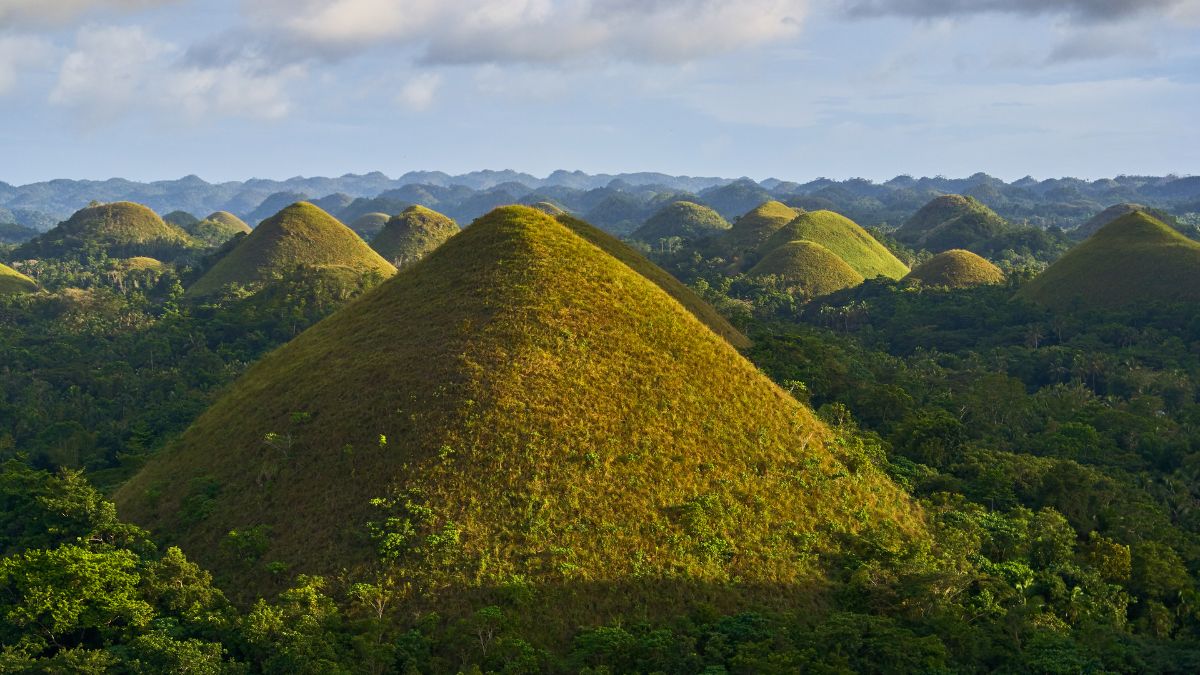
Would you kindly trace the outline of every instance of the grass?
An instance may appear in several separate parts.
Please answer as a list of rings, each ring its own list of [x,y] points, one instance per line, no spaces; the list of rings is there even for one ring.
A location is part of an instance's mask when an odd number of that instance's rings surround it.
[[[1013,229],[1005,220],[981,202],[972,197],[960,195],[944,195],[931,200],[899,228],[894,235],[902,243],[938,252],[954,249],[965,249],[977,246],[983,241]]]
[[[648,260],[634,249],[611,235],[580,219],[565,214],[557,217],[560,223],[570,228],[573,232],[617,259],[656,285],[672,297],[715,333],[724,338],[737,349],[744,349],[751,346],[750,340],[732,325],[710,305],[674,277]]]
[[[962,249],[953,249],[938,254],[918,266],[906,277],[906,281],[918,282],[925,286],[956,288],[964,288],[973,286],[1004,283],[1005,274],[992,263],[976,254]]]
[[[1071,237],[1078,240],[1085,239],[1093,235],[1106,225],[1120,217],[1136,211],[1142,211],[1167,224],[1173,226],[1172,219],[1168,213],[1139,204],[1131,203],[1121,203],[1108,207],[1081,225],[1070,232]]]
[[[168,223],[147,207],[131,202],[117,202],[90,206],[80,210],[54,228],[18,248],[14,255],[19,258],[54,257],[98,249],[113,257],[149,256],[159,258],[171,258],[188,249],[198,245],[184,230]]]
[[[729,231],[721,239],[719,245],[723,253],[733,260],[740,260],[745,254],[756,250],[770,237],[803,212],[788,206],[778,201],[768,201],[753,209],[738,219]]]
[[[1200,301],[1200,244],[1185,237],[1147,213],[1136,211],[1118,218],[1072,249],[1022,289],[1022,296],[1049,307],[1062,310],[1078,307],[1114,308],[1160,301]]]
[[[819,297],[842,289],[859,285],[864,281],[864,277],[841,258],[820,244],[805,240],[796,240],[772,248],[748,273],[752,276],[779,276],[790,286],[799,286],[811,297]]]
[[[167,223],[178,227],[190,232],[191,228],[201,221],[190,213],[182,210],[176,210],[162,216],[163,220]]]
[[[553,217],[561,216],[569,214],[566,210],[557,204],[547,201],[540,201],[531,205],[532,207],[541,211]]]
[[[902,490],[658,286],[555,219],[529,207],[495,209],[431,254],[258,362],[184,434],[115,494],[121,515],[148,526],[217,573],[228,588],[250,593],[274,586],[269,572],[223,555],[220,543],[231,530],[266,526],[271,535],[262,560],[286,562],[290,573],[360,572],[374,557],[365,524],[394,513],[417,530],[402,553],[404,577],[414,591],[405,608],[436,606],[445,616],[461,616],[482,605],[521,601],[530,606],[521,614],[550,634],[642,609],[654,617],[688,607],[747,607],[752,602],[811,608],[821,555],[839,550],[845,537],[868,534],[883,542],[924,536],[923,517]],[[588,586],[622,589],[596,597],[578,591]],[[395,507],[383,514],[369,500],[390,497]]]
[[[0,295],[12,295],[33,292],[38,289],[37,283],[27,276],[0,262]]]
[[[298,267],[346,269],[359,274],[378,273],[386,277],[394,274],[395,268],[372,250],[351,230],[321,209],[306,202],[300,202],[285,208],[255,228],[227,254],[218,261],[187,290],[190,296],[199,296],[214,293],[231,284],[254,287]]]
[[[759,254],[765,256],[774,248],[796,240],[805,240],[818,243],[840,258],[865,279],[881,276],[898,280],[909,272],[908,268],[885,247],[855,222],[833,211],[819,210],[801,214],[766,240],[759,250]]]
[[[442,214],[420,205],[415,205],[407,208],[398,215],[391,217],[371,242],[371,246],[383,257],[399,267],[413,264],[460,232],[460,228],[454,220]]]
[[[212,247],[219,246],[228,241],[238,234],[247,234],[251,232],[251,228],[243,221],[235,215],[226,211],[217,211],[206,217],[203,221],[198,221],[186,229],[196,239]]]
[[[389,214],[380,212],[373,212],[362,215],[349,224],[350,229],[352,230],[365,240],[369,241],[379,233],[385,226],[391,217]]]
[[[677,237],[690,241],[706,238],[729,229],[731,225],[713,209],[690,201],[676,201],[664,207],[652,216],[631,235],[633,239],[653,244],[662,239]]]

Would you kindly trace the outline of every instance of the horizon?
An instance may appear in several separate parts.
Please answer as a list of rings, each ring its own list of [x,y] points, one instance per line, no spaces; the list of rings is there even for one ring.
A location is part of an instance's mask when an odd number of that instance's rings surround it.
[[[649,167],[667,175],[771,177],[799,181],[812,177],[968,176],[980,169],[1009,181],[1028,175],[1095,178],[1119,175],[1194,175],[1200,165],[1200,136],[1192,112],[1200,107],[1200,4],[1189,0],[1147,0],[978,3],[919,0],[782,0],[629,2],[614,0],[517,2],[513,0],[306,0],[302,2],[230,0],[77,0],[71,3],[0,2],[0,154],[22,160],[5,168],[4,181],[20,185],[72,177],[118,176],[143,182],[196,173],[216,183],[265,176],[326,176],[379,170],[390,176],[427,166],[457,175],[486,166],[514,166],[537,176],[571,165],[592,174],[634,172]]]

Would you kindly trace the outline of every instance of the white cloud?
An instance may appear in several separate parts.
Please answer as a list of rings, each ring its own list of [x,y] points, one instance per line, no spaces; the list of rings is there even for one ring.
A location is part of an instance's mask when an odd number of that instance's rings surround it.
[[[112,10],[132,11],[170,3],[175,0],[0,0],[0,26],[9,26],[17,24],[41,24],[46,25],[66,23],[91,11]]]
[[[556,62],[581,59],[624,60],[642,62],[682,62],[795,37],[808,10],[809,0],[410,0],[402,3],[390,0],[245,0],[246,12],[261,29],[281,30],[288,39],[307,45],[329,57],[344,56],[385,43],[415,49],[427,63]]]
[[[200,64],[179,61],[182,50],[175,45],[155,38],[140,27],[85,26],[77,32],[75,44],[62,63],[57,83],[49,97],[51,103],[76,110],[90,125],[105,123],[133,110],[182,113],[190,122],[228,116],[268,119],[277,119],[288,114],[290,107],[286,86],[306,73],[300,64],[274,69],[252,55],[242,54],[224,63]]]
[[[152,101],[156,95],[153,84],[162,63],[175,49],[172,45],[152,37],[139,27],[86,26],[78,31],[75,46],[63,62],[56,85],[50,94],[50,101],[55,104],[78,109],[92,122],[106,121],[133,107]]]
[[[413,111],[422,111],[427,109],[431,106],[442,83],[442,79],[440,75],[432,73],[425,73],[414,78],[405,83],[397,94],[396,101],[402,106]]]
[[[7,93],[14,87],[21,72],[27,68],[37,66],[50,58],[54,50],[50,43],[43,39],[37,37],[21,35],[0,35],[0,95]]]

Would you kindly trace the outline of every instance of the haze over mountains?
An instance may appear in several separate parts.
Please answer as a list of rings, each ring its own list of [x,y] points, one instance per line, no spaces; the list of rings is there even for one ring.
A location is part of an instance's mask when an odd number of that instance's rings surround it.
[[[1155,177],[1123,176],[1092,181],[1069,178],[1038,180],[1028,177],[1010,183],[982,173],[965,178],[899,176],[881,184],[863,179],[834,180],[823,178],[801,183],[772,178],[758,182],[745,178],[671,176],[659,173],[589,174],[559,170],[543,178],[514,171],[478,171],[455,176],[440,172],[411,172],[394,179],[378,172],[337,177],[298,177],[282,180],[251,179],[239,182],[209,183],[194,175],[179,179],[141,183],[117,178],[106,180],[59,180],[15,186],[0,182],[0,222],[44,231],[91,202],[134,201],[165,215],[179,210],[197,216],[225,210],[254,225],[295,201],[309,200],[348,223],[372,212],[396,213],[413,203],[435,209],[464,224],[502,204],[546,202],[587,218],[591,222],[622,234],[632,232],[663,206],[684,198],[712,208],[729,220],[773,198],[805,210],[833,209],[865,226],[899,225],[934,196],[960,194],[973,197],[1006,219],[1042,227],[1074,227],[1116,203],[1131,202],[1175,212],[1200,211],[1200,177]]]

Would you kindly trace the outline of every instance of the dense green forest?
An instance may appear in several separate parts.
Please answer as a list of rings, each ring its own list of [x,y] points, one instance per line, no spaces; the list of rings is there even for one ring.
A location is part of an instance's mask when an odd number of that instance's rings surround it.
[[[194,297],[184,291],[248,237],[162,265],[133,265],[99,251],[13,263],[42,290],[0,297],[0,670],[40,672],[782,673],[803,672],[1197,672],[1200,660],[1200,323],[1193,301],[1171,298],[1111,306],[1074,302],[1052,310],[1023,291],[1070,246],[1061,231],[1032,236],[1002,226],[989,235],[974,228],[962,244],[998,264],[1006,279],[957,288],[879,276],[821,296],[781,275],[747,273],[764,243],[740,261],[716,239],[641,242],[651,259],[682,280],[752,341],[743,355],[801,404],[813,407],[851,471],[887,475],[921,508],[928,537],[901,537],[882,529],[837,532],[837,545],[810,561],[825,585],[811,602],[727,610],[702,601],[673,616],[654,613],[577,624],[551,639],[536,628],[537,586],[517,578],[484,603],[443,609],[407,603],[414,555],[450,556],[460,534],[410,492],[378,499],[378,520],[347,524],[376,549],[370,572],[308,577],[265,555],[273,533],[265,526],[230,530],[219,546],[224,567],[208,571],[188,559],[198,556],[120,518],[110,495],[210,407],[252,364],[381,283],[378,273],[349,277],[302,265],[273,271],[263,284]],[[735,558],[743,548],[739,533],[718,528],[717,507],[698,494],[681,515],[709,565]],[[202,521],[215,510],[221,486],[197,476],[182,501],[186,517]],[[913,248],[875,230],[894,266],[916,267],[941,251]],[[271,579],[271,591],[255,598],[229,583],[243,567]],[[606,591],[582,580],[568,591],[577,597]],[[670,235],[671,223],[658,219],[652,234]],[[564,570],[573,563],[569,550],[554,560]]]

